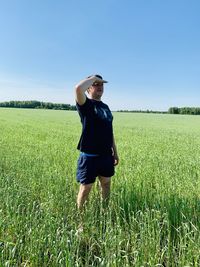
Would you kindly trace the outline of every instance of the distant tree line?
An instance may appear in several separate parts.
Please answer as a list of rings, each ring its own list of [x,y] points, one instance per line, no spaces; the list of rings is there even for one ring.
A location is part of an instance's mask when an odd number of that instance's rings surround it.
[[[22,108],[41,109],[45,109],[64,110],[76,110],[76,106],[75,105],[65,104],[46,102],[42,102],[34,100],[30,100],[32,101],[16,101],[0,102],[0,107],[15,108]],[[175,107],[171,107],[167,111],[163,111],[143,110],[119,110],[116,112],[143,113],[154,113],[167,114],[165,113],[174,114],[179,114],[196,115],[200,115],[200,107],[180,107],[182,108]]]
[[[34,101],[14,101],[2,102],[0,103],[0,107],[15,108],[23,108],[40,109],[46,109],[63,110],[76,110],[76,106],[75,105],[65,104],[60,104],[47,102],[43,102],[32,100]]]
[[[118,110],[118,112],[127,112],[132,113],[130,112],[137,113],[153,113],[168,114],[166,113],[171,114],[181,114],[185,115],[183,114],[190,115],[200,115],[200,107],[184,107],[180,108],[176,107],[171,107],[167,110],[169,111],[161,111],[145,110]]]
[[[136,113],[156,113],[165,114],[169,112],[165,111],[160,111],[146,110],[119,110],[116,112],[121,112]]]
[[[180,114],[195,115],[200,115],[200,107],[184,107],[180,108],[176,107],[170,107],[168,111],[168,113],[173,114]]]

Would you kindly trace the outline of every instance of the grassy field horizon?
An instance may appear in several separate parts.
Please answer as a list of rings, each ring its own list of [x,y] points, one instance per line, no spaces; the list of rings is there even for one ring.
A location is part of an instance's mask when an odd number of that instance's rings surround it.
[[[85,217],[86,228],[82,236],[75,235],[79,221],[76,204],[76,197],[78,190],[78,185],[75,178],[77,160],[79,153],[76,148],[81,131],[81,126],[78,114],[74,111],[19,109],[0,108],[0,181],[1,185],[0,204],[0,266],[128,266],[200,266],[200,127],[200,116],[140,113],[127,113],[113,112],[114,120],[114,131],[120,159],[120,164],[116,168],[116,173],[112,180],[112,190],[110,204],[107,210],[103,210],[100,201],[98,188],[95,183]]]

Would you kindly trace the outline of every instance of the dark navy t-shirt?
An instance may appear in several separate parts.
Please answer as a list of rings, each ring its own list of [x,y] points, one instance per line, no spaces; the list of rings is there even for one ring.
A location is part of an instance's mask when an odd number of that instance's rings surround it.
[[[82,127],[82,132],[77,148],[81,151],[86,153],[95,154],[101,155],[110,154],[112,150],[111,149],[113,145],[113,129],[112,125],[113,117],[111,112],[108,106],[101,101],[98,101],[91,99],[86,98],[86,102],[82,105],[76,104],[79,115],[81,119]]]

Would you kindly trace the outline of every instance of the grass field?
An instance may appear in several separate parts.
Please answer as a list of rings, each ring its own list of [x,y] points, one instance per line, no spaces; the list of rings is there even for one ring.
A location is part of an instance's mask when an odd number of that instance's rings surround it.
[[[112,181],[112,193],[109,207],[105,212],[101,206],[98,188],[95,183],[85,217],[85,230],[81,236],[75,236],[79,220],[76,205],[76,198],[78,187],[75,177],[78,154],[76,148],[81,129],[79,118],[76,112],[45,110],[6,109],[1,108],[0,114],[0,266],[65,266],[69,267],[84,266],[122,267],[129,266],[200,266],[200,116],[148,114],[140,114],[114,113],[114,127],[120,162]]]

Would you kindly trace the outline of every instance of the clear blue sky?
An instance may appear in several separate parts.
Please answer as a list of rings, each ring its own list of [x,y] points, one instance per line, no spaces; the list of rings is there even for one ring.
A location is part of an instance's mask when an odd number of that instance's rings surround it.
[[[0,0],[0,101],[19,100],[35,100],[74,104],[74,86],[78,81],[91,74],[99,73],[110,82],[105,87],[103,101],[109,104],[112,110],[121,109],[142,109],[165,110],[172,106],[200,106],[200,0],[103,0],[99,1],[89,0]]]

